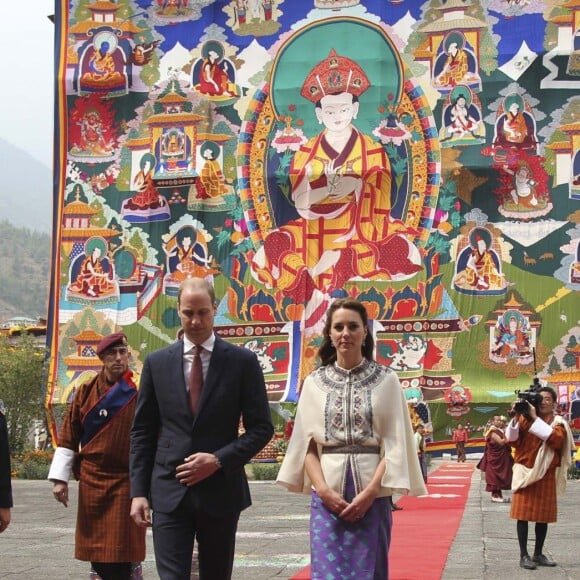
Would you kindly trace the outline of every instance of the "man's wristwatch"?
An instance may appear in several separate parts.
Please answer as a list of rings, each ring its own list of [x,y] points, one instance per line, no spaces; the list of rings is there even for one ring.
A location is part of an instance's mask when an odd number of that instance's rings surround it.
[[[214,455],[215,459],[215,464],[218,469],[221,469],[223,466],[220,460],[217,456]]]

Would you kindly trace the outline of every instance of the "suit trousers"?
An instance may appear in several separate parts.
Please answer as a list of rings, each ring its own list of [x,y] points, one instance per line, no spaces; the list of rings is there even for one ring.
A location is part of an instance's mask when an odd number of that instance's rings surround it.
[[[157,570],[161,580],[190,580],[194,541],[197,541],[200,580],[230,580],[232,576],[236,534],[240,511],[217,517],[209,514],[197,505],[193,491],[189,489],[177,509],[170,513],[153,512],[152,527]]]

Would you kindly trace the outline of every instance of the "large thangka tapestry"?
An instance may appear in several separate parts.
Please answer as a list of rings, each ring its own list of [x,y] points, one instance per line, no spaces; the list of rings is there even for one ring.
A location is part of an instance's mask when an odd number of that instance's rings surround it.
[[[303,378],[314,366],[326,309],[334,297],[351,296],[363,301],[370,313],[379,361],[399,373],[414,419],[432,423],[436,440],[447,439],[450,427],[460,421],[476,432],[514,400],[514,389],[527,389],[535,370],[557,390],[562,411],[580,415],[580,234],[580,2],[576,0],[117,0],[57,0],[57,62],[54,250],[49,334],[51,362],[47,401],[56,431],[60,407],[79,384],[101,367],[94,348],[102,335],[119,330],[127,334],[137,375],[147,353],[177,340],[177,289],[184,279],[198,275],[212,281],[219,299],[217,334],[257,353],[274,410],[297,399]]]

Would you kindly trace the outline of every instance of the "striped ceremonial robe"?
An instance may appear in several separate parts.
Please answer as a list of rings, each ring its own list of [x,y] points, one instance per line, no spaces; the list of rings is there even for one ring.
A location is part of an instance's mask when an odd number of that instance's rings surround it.
[[[137,527],[130,516],[129,453],[129,438],[137,397],[135,396],[82,447],[81,442],[85,428],[83,424],[88,414],[110,388],[102,371],[94,379],[80,386],[69,407],[59,434],[59,446],[79,453],[79,492],[75,546],[75,557],[80,560],[96,562],[141,562],[145,556],[145,529]]]
[[[547,440],[547,446],[555,451],[553,459],[544,477],[529,486],[514,491],[512,497],[511,511],[510,515],[512,519],[545,523],[557,522],[556,468],[561,464],[561,451],[567,440],[566,429],[561,425],[553,425],[553,432]],[[515,449],[515,463],[520,463],[529,468],[533,467],[535,459],[543,442],[540,438],[528,431],[532,422],[524,416],[520,416],[519,423],[519,439],[510,443]]]

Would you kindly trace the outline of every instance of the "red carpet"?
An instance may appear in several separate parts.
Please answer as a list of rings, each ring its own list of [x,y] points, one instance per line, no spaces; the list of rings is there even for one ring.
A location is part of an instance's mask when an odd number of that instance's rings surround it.
[[[450,548],[457,531],[463,515],[471,483],[474,464],[466,463],[447,462],[428,475],[428,495],[423,497],[402,497],[396,503],[405,509],[393,513],[393,526],[392,539],[389,556],[390,570],[390,580],[439,580],[442,575]],[[306,567],[290,580],[310,580],[310,568]]]

